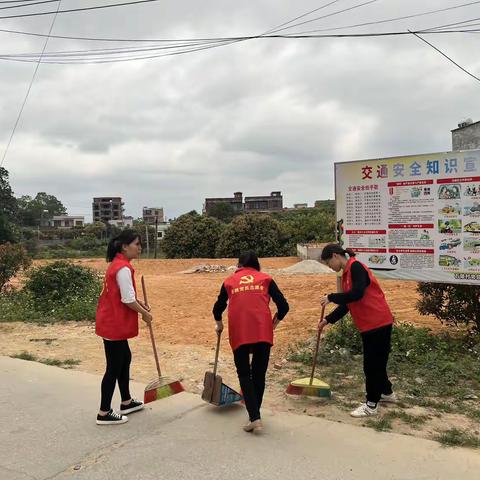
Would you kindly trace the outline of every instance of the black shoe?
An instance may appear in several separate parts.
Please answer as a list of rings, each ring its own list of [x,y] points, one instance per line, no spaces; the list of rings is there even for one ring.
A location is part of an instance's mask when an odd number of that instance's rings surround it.
[[[142,410],[144,407],[144,403],[135,399],[132,398],[130,403],[126,405],[121,404],[120,406],[120,410],[121,414],[127,414],[132,413],[136,411]]]
[[[111,409],[108,413],[108,414],[103,416],[98,414],[97,416],[96,423],[98,425],[107,425],[122,424],[128,422],[128,417],[125,416],[118,413]]]

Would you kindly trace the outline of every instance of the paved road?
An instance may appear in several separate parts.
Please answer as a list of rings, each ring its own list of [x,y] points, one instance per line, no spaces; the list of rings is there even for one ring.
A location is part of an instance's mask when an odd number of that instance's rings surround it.
[[[223,410],[204,404],[197,395],[182,393],[153,403],[144,411],[135,413],[124,426],[98,427],[94,422],[98,405],[100,377],[76,371],[69,371],[32,362],[0,357],[0,480],[59,480],[68,479],[91,480],[120,480],[203,479],[242,480],[249,479],[396,480],[469,480],[480,479],[480,453],[466,449],[447,449],[433,442],[395,434],[379,433],[365,428],[335,423],[313,417],[264,412],[265,432],[260,436],[244,433],[240,428],[245,419],[244,408],[237,406]],[[133,384],[132,391],[141,398],[144,385]]]

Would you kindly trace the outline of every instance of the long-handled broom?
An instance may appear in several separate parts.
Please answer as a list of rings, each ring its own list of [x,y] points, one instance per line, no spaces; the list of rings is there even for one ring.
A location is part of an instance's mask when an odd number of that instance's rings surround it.
[[[292,395],[301,395],[331,398],[331,390],[329,385],[325,382],[314,377],[320,341],[321,330],[318,329],[317,339],[316,343],[315,352],[312,359],[312,369],[310,377],[295,380],[290,383],[287,388],[286,393]],[[323,320],[325,312],[325,306],[323,306],[321,313],[321,321]]]
[[[158,377],[153,380],[146,386],[144,394],[144,404],[173,395],[184,391],[184,387],[179,380],[174,380],[167,377],[163,377],[161,371],[151,322],[148,326],[157,369]],[[141,278],[142,288],[145,305],[148,305],[147,294],[143,275]]]
[[[220,346],[221,332],[217,332],[217,341],[215,359],[213,372],[205,371],[204,382],[204,389],[202,393],[202,399],[207,402],[216,406],[222,406],[231,404],[242,400],[242,396],[237,392],[222,382],[222,377],[217,374],[217,370]]]

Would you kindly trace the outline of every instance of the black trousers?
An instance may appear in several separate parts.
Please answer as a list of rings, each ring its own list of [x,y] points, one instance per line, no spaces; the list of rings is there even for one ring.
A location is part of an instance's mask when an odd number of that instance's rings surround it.
[[[366,397],[368,402],[378,403],[382,394],[392,394],[392,385],[388,378],[387,369],[388,358],[391,348],[391,341],[392,325],[388,325],[383,327],[365,332],[361,334],[363,345],[364,371],[366,379]]]
[[[129,388],[129,373],[132,355],[127,340],[112,341],[104,339],[104,345],[106,360],[106,370],[101,383],[101,403],[100,410],[108,412],[111,408],[111,402],[117,381],[118,383],[122,401],[131,399]]]
[[[239,347],[234,351],[234,359],[239,380],[250,421],[254,421],[260,419],[260,410],[263,398],[265,387],[265,379],[269,361],[271,346],[269,343],[261,342],[260,343],[246,344]],[[252,355],[252,359],[250,363],[250,352]]]

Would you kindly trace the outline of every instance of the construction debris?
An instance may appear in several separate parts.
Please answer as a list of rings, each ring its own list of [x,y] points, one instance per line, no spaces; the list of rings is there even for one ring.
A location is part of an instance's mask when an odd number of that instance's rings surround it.
[[[237,267],[233,266],[228,267],[224,265],[201,264],[193,267],[190,269],[181,272],[179,272],[183,274],[206,273],[223,273],[233,271],[235,271]]]

